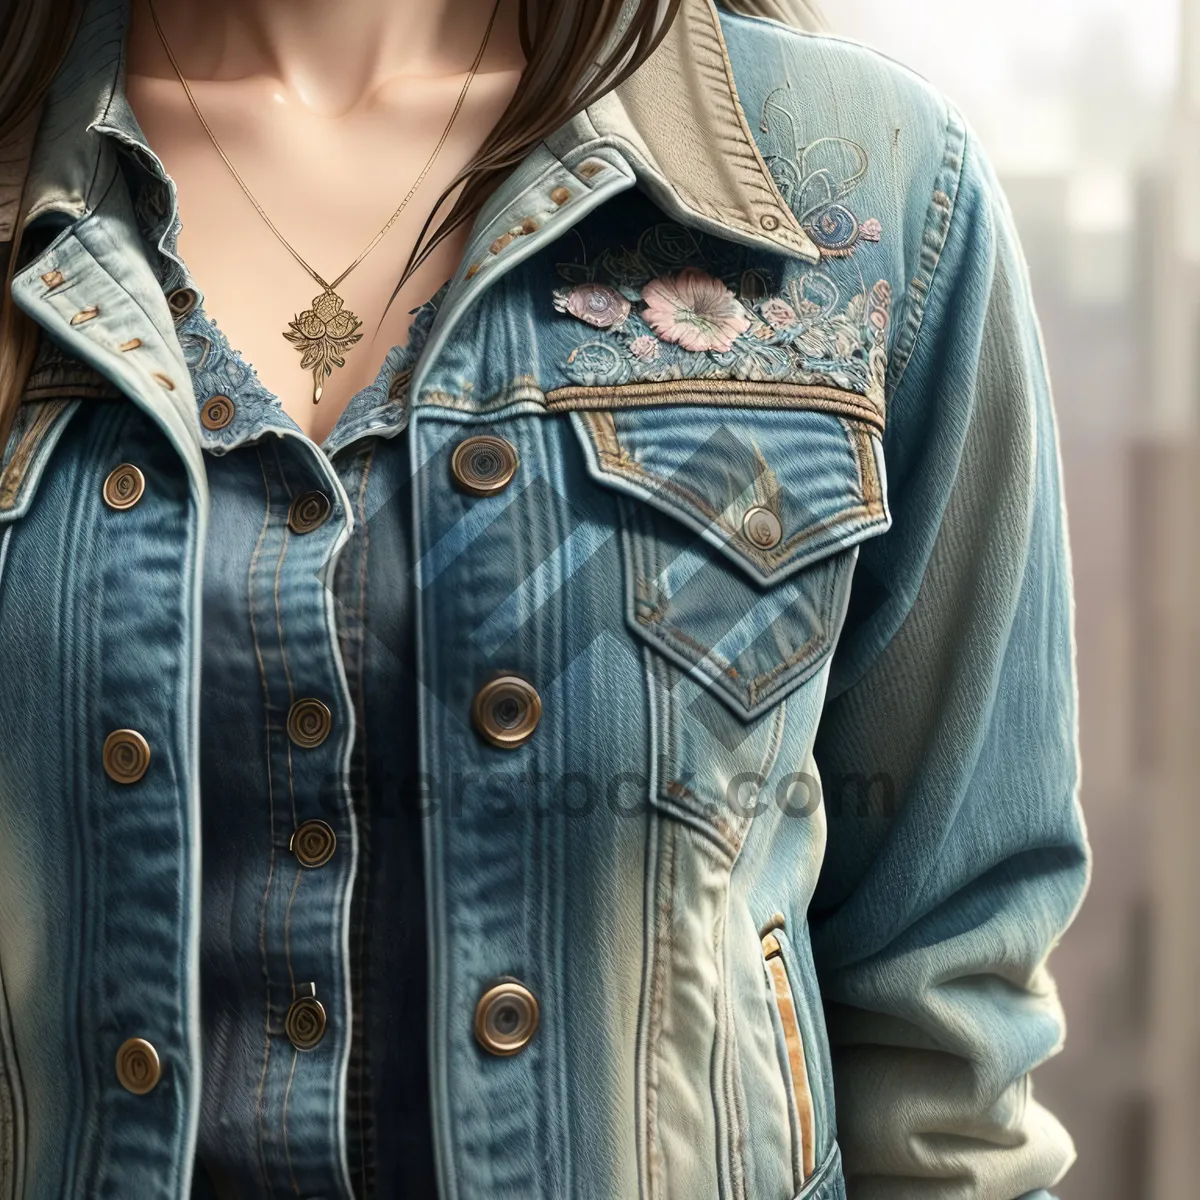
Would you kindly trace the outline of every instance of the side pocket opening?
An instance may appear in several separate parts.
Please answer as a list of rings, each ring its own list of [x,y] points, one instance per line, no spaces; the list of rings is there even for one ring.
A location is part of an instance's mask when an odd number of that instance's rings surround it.
[[[794,1166],[798,1191],[815,1173],[816,1138],[814,1105],[810,1087],[803,1039],[795,1002],[780,943],[774,932],[767,932],[762,939],[764,964],[775,1013],[778,1018],[777,1037],[780,1053],[780,1064],[792,1117],[793,1131],[797,1150]]]

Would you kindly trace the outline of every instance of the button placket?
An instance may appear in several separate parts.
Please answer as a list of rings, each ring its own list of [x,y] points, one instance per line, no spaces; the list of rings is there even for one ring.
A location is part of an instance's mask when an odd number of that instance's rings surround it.
[[[342,732],[341,679],[326,613],[329,582],[324,575],[331,551],[345,535],[340,521],[349,508],[327,461],[313,462],[314,450],[294,437],[284,437],[278,449],[261,451],[268,481],[272,555],[264,565],[261,581],[263,645],[275,642],[266,659],[272,707],[283,703],[285,715],[272,721],[272,755],[279,768],[274,774],[291,792],[289,803],[276,803],[276,845],[287,845],[289,869],[276,870],[280,891],[269,907],[278,916],[267,933],[271,970],[310,983],[297,983],[289,1005],[272,1032],[298,1053],[295,1082],[312,1103],[338,1087],[337,1050],[346,1032],[339,1018],[341,961],[329,951],[341,942],[338,932],[344,913],[336,901],[352,856],[338,854],[339,835],[352,816],[328,807],[328,796],[342,797],[342,788],[328,788],[329,777],[342,769]],[[211,401],[200,412],[232,421],[237,406],[242,424],[256,424],[256,400],[234,394]],[[281,1080],[273,1078],[268,1087],[270,1109],[278,1116]]]

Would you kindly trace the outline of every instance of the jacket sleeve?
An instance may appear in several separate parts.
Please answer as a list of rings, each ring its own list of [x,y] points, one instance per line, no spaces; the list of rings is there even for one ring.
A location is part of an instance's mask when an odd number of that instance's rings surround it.
[[[1001,191],[975,144],[963,133],[953,188],[935,192],[919,274],[908,296],[893,366],[885,452],[893,527],[862,550],[817,742],[829,827],[827,858],[811,913],[811,930],[831,1039],[839,1131],[851,1200],[1046,1199],[1075,1156],[1068,1133],[1033,1099],[1029,1072],[1061,1047],[1065,1025],[1046,959],[1082,901],[1090,861],[1078,802],[1073,622],[1059,455],[1043,352],[1021,253]]]

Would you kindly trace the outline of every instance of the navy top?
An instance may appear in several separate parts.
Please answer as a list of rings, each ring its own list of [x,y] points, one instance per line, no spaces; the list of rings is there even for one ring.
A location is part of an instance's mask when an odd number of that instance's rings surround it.
[[[178,327],[199,405],[212,501],[204,571],[201,724],[203,1098],[194,1196],[333,1195],[343,1153],[356,1196],[433,1196],[435,1190],[427,1080],[425,930],[411,590],[411,503],[404,384],[436,309],[436,300],[418,311],[408,348],[391,350],[374,384],[354,396],[322,448],[303,435],[201,307],[184,316]],[[310,988],[325,1012],[326,1030],[313,1049],[296,1049],[288,1011]],[[297,828],[321,820],[337,837],[332,857],[322,866],[305,866],[289,848]],[[348,1077],[338,1078],[336,1047],[351,1038]],[[312,825],[318,849],[329,835]]]

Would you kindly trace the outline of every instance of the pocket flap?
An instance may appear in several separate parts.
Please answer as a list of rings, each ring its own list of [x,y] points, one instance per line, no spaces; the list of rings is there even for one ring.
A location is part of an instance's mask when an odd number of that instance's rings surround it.
[[[878,433],[865,422],[824,410],[705,407],[640,406],[573,413],[592,474],[598,481],[643,500],[692,529],[760,583],[777,583],[834,551],[850,547],[889,526],[882,455]]]
[[[726,407],[643,407],[574,413],[593,478],[629,497],[620,504],[627,570],[627,623],[638,636],[722,699],[742,720],[754,720],[814,674],[833,648],[844,615],[857,544],[888,526],[881,449],[876,431],[863,423],[825,411],[730,408]]]

